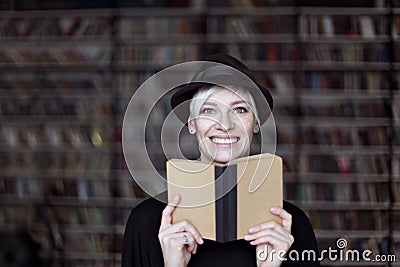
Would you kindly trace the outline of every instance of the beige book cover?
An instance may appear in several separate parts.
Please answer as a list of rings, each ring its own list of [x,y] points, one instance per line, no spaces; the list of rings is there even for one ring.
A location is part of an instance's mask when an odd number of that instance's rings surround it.
[[[243,238],[248,232],[249,228],[260,223],[272,220],[280,222],[280,219],[269,212],[270,206],[282,207],[282,159],[275,155],[265,153],[237,159],[226,165],[189,160],[172,159],[167,162],[168,196],[169,201],[177,195],[181,195],[181,202],[174,212],[173,217],[173,223],[186,218],[201,232],[203,238],[224,242]]]

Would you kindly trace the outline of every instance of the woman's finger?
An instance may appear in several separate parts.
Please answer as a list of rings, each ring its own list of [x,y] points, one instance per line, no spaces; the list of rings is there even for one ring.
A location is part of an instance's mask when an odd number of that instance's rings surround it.
[[[289,238],[291,234],[286,230],[283,227],[279,226],[281,227],[273,228],[269,228],[261,230],[253,234],[249,234],[245,236],[244,237],[245,240],[249,241],[254,240],[263,236],[267,236],[269,235],[275,237],[279,239],[284,240]]]
[[[160,226],[160,232],[164,230],[172,224],[172,215],[177,205],[179,204],[180,200],[180,195],[176,195],[172,200],[164,209],[162,213],[161,223]]]
[[[274,221],[268,221],[254,226],[249,229],[248,232],[251,234],[258,232],[265,229],[271,229],[281,227],[283,226]]]
[[[187,234],[184,234],[183,237],[183,242],[186,247],[187,247],[187,251],[193,254],[195,254],[196,253],[198,244],[194,238],[191,234],[187,232]]]
[[[288,230],[289,231],[291,231],[292,219],[292,215],[282,208],[278,207],[272,207],[270,210],[271,213],[278,216],[282,219],[282,226]]]
[[[174,248],[179,250],[184,249],[185,249],[190,253],[191,253],[195,254],[197,250],[197,243],[191,233],[187,232],[182,232],[178,233],[174,233],[170,234],[164,236],[162,240],[164,248],[165,247]]]
[[[162,235],[166,235],[174,233],[189,232],[190,232],[192,236],[193,236],[197,243],[202,244],[203,242],[203,240],[200,233],[195,226],[192,225],[189,221],[185,220],[181,220],[171,225],[162,232]]]
[[[287,231],[291,232],[292,219],[292,215],[287,212],[283,209],[278,207],[271,208],[271,213],[280,217],[282,221],[282,225],[274,221],[270,221],[263,223],[257,225],[250,228],[248,231],[251,234],[267,228],[273,228],[277,226],[283,226]]]
[[[252,245],[269,244],[273,246],[274,248],[278,250],[282,250],[282,249],[287,251],[290,247],[292,244],[294,240],[293,236],[291,235],[287,238],[283,239],[270,235],[265,235],[267,236],[262,236],[250,242],[251,246]]]
[[[253,235],[261,232],[262,231],[270,229],[284,236],[290,234],[290,231],[285,228],[281,225],[275,222],[276,221],[271,221],[269,222],[263,223],[251,228],[252,231],[249,230],[249,234]]]

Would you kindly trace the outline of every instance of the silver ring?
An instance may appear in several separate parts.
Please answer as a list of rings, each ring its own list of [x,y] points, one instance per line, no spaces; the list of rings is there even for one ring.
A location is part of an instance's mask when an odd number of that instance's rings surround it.
[[[189,244],[189,240],[188,236],[184,235],[183,236],[183,243],[184,245],[188,245]]]

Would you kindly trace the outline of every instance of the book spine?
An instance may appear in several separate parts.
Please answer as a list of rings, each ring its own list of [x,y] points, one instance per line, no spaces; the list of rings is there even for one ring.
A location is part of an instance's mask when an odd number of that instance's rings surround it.
[[[214,170],[215,176],[215,182],[216,210],[215,208],[216,216],[216,240],[219,242],[225,242],[237,239],[237,166],[235,165],[220,167],[216,165]]]

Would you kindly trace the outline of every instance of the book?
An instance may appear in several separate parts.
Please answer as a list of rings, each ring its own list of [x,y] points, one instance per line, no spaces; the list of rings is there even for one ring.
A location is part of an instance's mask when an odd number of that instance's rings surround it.
[[[371,38],[369,39],[375,38],[376,35],[374,27],[374,23],[371,17],[369,16],[360,16],[359,19],[361,35],[365,38]]]
[[[171,159],[167,163],[168,197],[170,202],[178,193],[181,197],[181,201],[173,214],[173,222],[185,219],[192,223],[200,232],[204,238],[222,242],[241,239],[247,234],[249,228],[258,224],[272,220],[281,222],[280,218],[270,213],[269,208],[274,207],[282,207],[282,158],[266,153],[264,154],[254,155],[233,160],[229,164],[207,163],[190,160]]]
[[[334,37],[335,35],[335,29],[333,20],[331,16],[329,15],[325,15],[321,17],[325,36],[328,37]]]

